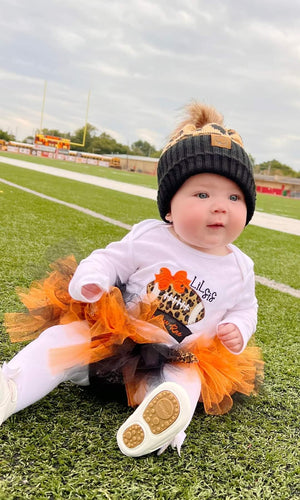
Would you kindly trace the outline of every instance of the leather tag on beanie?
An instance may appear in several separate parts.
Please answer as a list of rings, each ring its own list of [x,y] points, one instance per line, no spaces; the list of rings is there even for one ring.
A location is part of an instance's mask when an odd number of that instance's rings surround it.
[[[222,148],[231,149],[232,145],[231,142],[231,138],[227,136],[223,135],[215,134],[211,134],[211,145],[214,146]]]

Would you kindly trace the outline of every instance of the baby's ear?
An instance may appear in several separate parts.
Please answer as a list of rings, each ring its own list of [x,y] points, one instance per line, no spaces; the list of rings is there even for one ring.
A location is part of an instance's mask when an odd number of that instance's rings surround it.
[[[166,214],[165,218],[168,222],[172,223],[173,222],[171,213],[170,212]]]

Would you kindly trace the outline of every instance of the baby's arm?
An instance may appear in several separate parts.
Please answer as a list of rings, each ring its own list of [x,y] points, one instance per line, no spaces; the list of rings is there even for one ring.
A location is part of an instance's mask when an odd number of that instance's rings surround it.
[[[84,302],[95,302],[100,299],[103,293],[104,292],[108,291],[113,282],[114,266],[109,266],[106,258],[99,255],[96,258],[95,254],[90,256],[80,263],[74,274],[74,275],[69,284],[69,293],[73,299]]]
[[[220,324],[218,328],[217,336],[224,346],[229,350],[234,353],[239,353],[242,348],[244,343],[242,335],[238,327],[231,323]]]
[[[135,265],[131,249],[131,237],[129,232],[122,240],[112,243],[105,248],[96,250],[86,258],[80,262],[69,285],[69,293],[73,299],[84,302],[95,302],[99,300],[104,292],[108,292],[112,286],[119,282],[126,283],[129,276],[135,271]]]
[[[235,354],[241,353],[245,348],[251,336],[255,332],[257,320],[257,301],[255,295],[255,281],[253,269],[253,263],[249,268],[248,272],[244,279],[244,285],[238,296],[238,300],[234,307],[228,310],[224,316],[223,320],[217,325],[217,336],[225,347],[231,352]]]

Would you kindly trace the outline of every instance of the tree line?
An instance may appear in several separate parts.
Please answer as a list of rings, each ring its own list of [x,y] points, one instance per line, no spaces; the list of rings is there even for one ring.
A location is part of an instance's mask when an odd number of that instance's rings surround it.
[[[278,161],[274,159],[273,160],[265,162],[263,162],[254,166],[254,173],[274,176],[278,175],[279,176],[293,177],[300,178],[300,172],[297,172],[287,165],[283,164]]]
[[[118,142],[106,132],[97,135],[97,128],[88,123],[86,127],[85,147],[77,146],[73,149],[99,154],[124,154],[159,158],[162,151],[157,149],[149,142],[140,140],[136,141],[129,146]],[[250,156],[254,169],[254,173],[274,176],[275,175],[292,177],[296,177],[300,178],[300,172],[295,171],[287,165],[281,163],[275,159],[257,164],[251,154]],[[76,130],[73,134],[69,132],[65,133],[55,129],[42,129],[43,135],[50,135],[67,138],[73,143],[79,144],[83,144],[85,126]],[[0,129],[0,138],[9,141],[15,141],[15,136]],[[33,142],[35,137],[29,136],[22,142]]]
[[[161,150],[157,150],[153,145],[146,141],[139,140],[133,143],[129,146],[118,142],[111,136],[108,133],[104,132],[99,135],[96,134],[97,128],[88,123],[86,127],[85,145],[83,147],[79,146],[75,146],[73,149],[80,151],[84,151],[99,154],[125,154],[142,156],[159,157],[161,153]],[[83,144],[85,126],[76,130],[73,134],[69,132],[65,133],[55,129],[42,128],[42,132],[45,135],[50,135],[69,139],[72,143],[79,144]],[[0,129],[0,139],[2,138],[7,141],[12,140],[16,140],[14,136]],[[28,135],[23,142],[34,142],[34,137]]]

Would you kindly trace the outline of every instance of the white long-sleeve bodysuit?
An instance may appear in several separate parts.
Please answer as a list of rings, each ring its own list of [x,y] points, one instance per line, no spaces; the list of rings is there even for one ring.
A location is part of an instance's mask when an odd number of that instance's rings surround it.
[[[216,256],[201,252],[183,243],[171,233],[169,224],[155,220],[147,220],[138,224],[120,241],[111,243],[104,249],[96,250],[86,259],[81,262],[70,283],[69,290],[72,297],[77,300],[87,301],[81,291],[83,285],[94,283],[107,292],[112,285],[119,283],[126,284],[125,301],[129,302],[142,299],[149,290],[161,300],[162,310],[170,316],[176,316],[176,311],[180,311],[187,328],[181,337],[175,335],[176,340],[184,343],[203,335],[214,336],[218,325],[222,323],[233,323],[239,328],[244,341],[243,350],[256,327],[257,309],[253,264],[251,259],[233,245],[228,246],[230,253],[224,256]],[[189,295],[177,292],[173,284],[177,272],[185,272],[191,291]],[[159,277],[163,268],[163,275],[171,276],[169,287],[160,282]],[[99,296],[94,296],[93,301],[99,300]],[[191,305],[190,295],[194,299]],[[175,340],[170,337],[170,344]],[[199,303],[194,305],[195,299]]]

